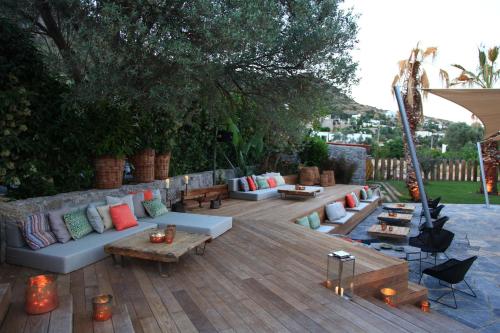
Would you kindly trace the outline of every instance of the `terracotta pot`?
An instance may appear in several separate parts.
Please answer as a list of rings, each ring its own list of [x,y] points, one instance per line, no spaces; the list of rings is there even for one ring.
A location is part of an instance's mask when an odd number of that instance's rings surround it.
[[[142,183],[150,182],[154,181],[155,167],[155,150],[147,148],[137,153],[130,158],[130,162],[131,162],[134,168],[133,174],[135,182]]]
[[[309,186],[314,185],[320,184],[320,176],[318,167],[303,167],[300,171],[300,184]]]
[[[95,159],[95,187],[98,189],[108,189],[119,188],[122,184],[124,168],[125,164],[125,160],[111,156],[102,156]]]
[[[171,156],[171,155],[170,151],[168,153],[156,155],[154,164],[155,168],[154,172],[155,176],[155,179],[159,180],[163,180],[168,178],[170,160]]]

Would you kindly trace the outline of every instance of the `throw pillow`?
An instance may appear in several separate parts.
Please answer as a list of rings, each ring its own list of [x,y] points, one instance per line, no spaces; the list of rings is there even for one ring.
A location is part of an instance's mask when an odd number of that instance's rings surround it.
[[[350,193],[355,201],[355,207],[359,206],[360,202],[358,196],[353,192]]]
[[[149,189],[144,191],[143,190],[144,200],[153,200],[154,198],[153,191]]]
[[[86,211],[87,218],[92,227],[95,231],[99,233],[103,233],[105,229],[104,223],[101,217],[98,212],[95,203],[90,203]]]
[[[362,200],[366,200],[368,198],[367,193],[367,192],[363,187],[360,191],[360,195]]]
[[[298,224],[305,227],[310,228],[310,225],[309,220],[307,216],[300,218],[296,220],[296,224]]]
[[[258,182],[257,181],[257,176],[253,175],[250,177],[252,178],[257,190],[260,189],[259,186]]]
[[[143,201],[146,201],[146,192],[139,192],[135,194],[133,194],[133,198],[134,212],[136,217],[138,218],[142,218],[147,217],[147,214],[145,210],[143,205]],[[151,197],[149,200],[152,200],[152,191],[151,193],[150,191]]]
[[[240,191],[247,192],[250,190],[248,182],[246,178],[247,177],[242,177],[238,179],[239,189]]]
[[[65,243],[71,240],[71,236],[63,219],[63,215],[71,211],[69,208],[64,208],[58,210],[52,211],[48,213],[49,221],[49,225],[51,230],[54,234],[58,242]]]
[[[368,189],[367,192],[367,199],[371,199],[373,198],[373,194],[374,194],[372,189]]]
[[[314,212],[308,216],[310,227],[312,229],[317,229],[321,226],[321,222],[319,216],[317,212]]]
[[[342,203],[338,202],[334,202],[336,203],[328,204],[326,207],[326,214],[329,221],[334,221],[339,219],[345,216],[346,215],[346,211]]]
[[[97,210],[103,221],[105,231],[106,230],[110,229],[114,226],[113,225],[110,213],[109,211],[110,207],[109,205],[103,205],[105,206],[101,206],[97,207]]]
[[[270,188],[274,188],[277,187],[277,183],[274,177],[267,177],[267,181],[269,185]]]
[[[279,175],[274,177],[276,181],[278,187],[279,186],[286,185],[286,183],[283,177],[284,176]]]
[[[249,190],[251,191],[253,191],[257,190],[257,187],[252,177],[248,175],[247,180],[249,186]]]
[[[162,199],[160,189],[156,189],[152,191],[152,195],[153,195],[151,199],[151,200],[156,199],[162,200],[160,199]],[[149,200],[147,199],[146,198],[145,196],[145,199],[146,200]]]
[[[364,186],[362,187],[367,191],[369,188],[370,187],[366,185]]]
[[[160,216],[168,212],[168,210],[166,206],[158,199],[148,201],[144,201],[143,204],[148,214],[153,218]]]
[[[133,196],[131,195],[127,195],[123,197],[116,197],[106,196],[106,201],[108,205],[114,205],[123,204],[127,204],[129,207],[133,215],[134,214],[135,216],[133,200]],[[153,194],[154,196],[154,191]]]
[[[92,225],[89,222],[86,215],[86,211],[83,209],[65,213],[63,217],[69,232],[74,240],[79,239],[85,236],[93,231]]]
[[[44,214],[35,214],[27,217],[27,220],[23,222],[20,226],[21,227],[23,236],[26,242],[31,249],[35,250],[43,248],[57,242],[56,236],[51,231],[48,223]]]
[[[126,203],[110,207],[109,210],[111,218],[116,230],[119,231],[138,225],[138,223],[129,206]]]
[[[355,208],[356,206],[356,202],[352,195],[353,194],[347,194],[345,198],[347,208]]]
[[[265,189],[269,188],[269,185],[266,178],[262,176],[257,176],[256,178],[259,190],[260,189]]]

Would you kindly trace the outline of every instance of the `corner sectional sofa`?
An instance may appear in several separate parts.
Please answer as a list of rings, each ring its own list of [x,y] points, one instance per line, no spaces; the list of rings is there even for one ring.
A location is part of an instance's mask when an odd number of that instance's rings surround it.
[[[230,179],[228,181],[229,194],[230,198],[244,200],[258,201],[271,198],[278,197],[281,195],[278,192],[279,189],[294,189],[295,185],[288,184],[279,186],[272,188],[260,189],[253,191],[244,192],[239,189],[238,178]],[[306,186],[306,189],[315,188],[319,188],[322,193],[324,188],[317,186]]]

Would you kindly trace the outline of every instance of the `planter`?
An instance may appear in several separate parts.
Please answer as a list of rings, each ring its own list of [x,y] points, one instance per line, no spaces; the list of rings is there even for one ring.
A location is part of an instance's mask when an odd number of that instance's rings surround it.
[[[303,185],[310,186],[320,184],[320,176],[318,167],[303,167],[300,171],[300,184]]]
[[[124,168],[125,164],[125,160],[111,156],[100,156],[95,161],[95,187],[98,189],[109,189],[120,188],[122,184]]]
[[[170,151],[169,153],[161,154],[155,156],[154,167],[154,173],[155,179],[159,180],[163,180],[168,178],[170,160],[171,156],[171,155]]]
[[[131,157],[130,160],[134,168],[133,175],[135,182],[142,183],[150,182],[154,181],[155,171],[155,151],[152,149],[144,149]]]
[[[334,170],[324,170],[320,177],[321,180],[320,185],[323,187],[334,186],[335,184]]]

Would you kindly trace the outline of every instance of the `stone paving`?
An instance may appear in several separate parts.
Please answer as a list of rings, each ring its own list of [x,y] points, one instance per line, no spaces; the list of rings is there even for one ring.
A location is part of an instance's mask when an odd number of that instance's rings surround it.
[[[481,332],[500,332],[500,205],[493,205],[487,210],[484,205],[469,205],[447,204],[441,214],[450,217],[444,228],[455,233],[455,239],[446,254],[451,258],[464,259],[474,255],[478,256],[465,278],[479,297],[475,298],[459,293],[455,293],[459,309],[452,309],[431,301],[431,309],[449,316]],[[367,234],[367,229],[377,221],[377,216],[384,210],[380,207],[364,220],[349,236],[355,239],[380,241],[373,238]],[[445,290],[436,280],[425,275],[422,282],[429,290],[429,298],[434,299],[440,296]],[[417,235],[421,209],[419,204],[412,220],[410,236]],[[420,277],[418,261],[411,261],[410,266],[410,280],[418,283]],[[452,295],[447,295],[441,301],[453,303]],[[383,239],[384,242],[396,244],[395,240]],[[458,285],[458,289],[466,289],[466,285],[462,283]],[[428,267],[430,264],[423,264],[423,268]],[[408,244],[406,240],[398,244]],[[447,260],[442,258],[438,263]]]

